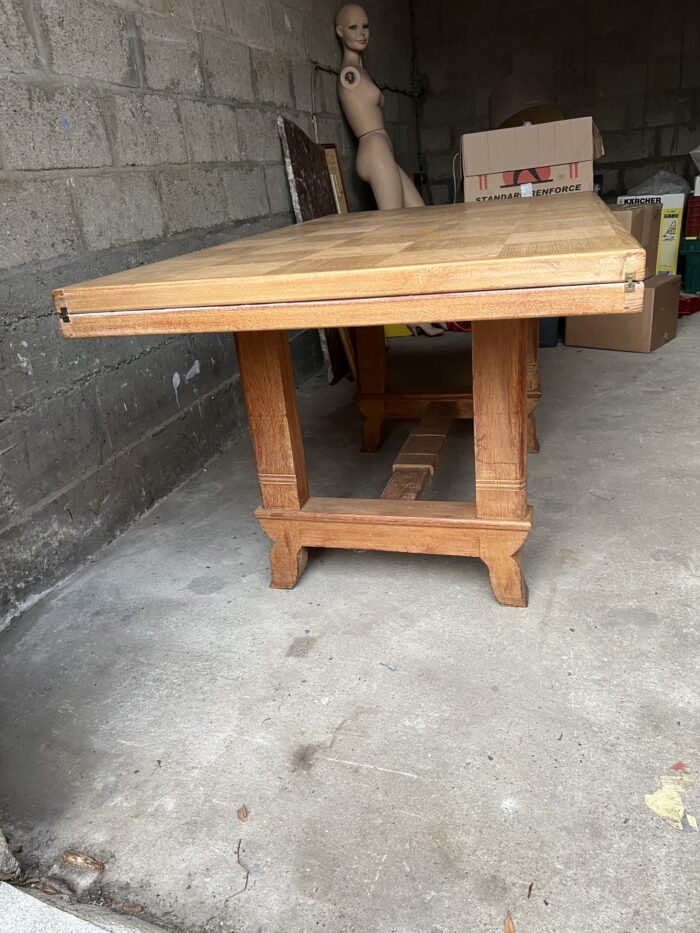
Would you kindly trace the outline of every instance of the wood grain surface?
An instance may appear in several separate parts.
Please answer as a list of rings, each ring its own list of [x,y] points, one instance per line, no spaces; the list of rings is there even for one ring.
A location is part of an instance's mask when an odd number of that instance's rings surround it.
[[[644,276],[645,252],[596,195],[581,193],[484,205],[474,203],[329,216],[55,290],[54,299],[66,335],[204,331],[212,329],[253,330],[411,322],[452,318],[458,309],[469,318],[601,313],[600,292],[593,312],[585,296],[592,285],[620,286],[609,291],[616,296],[610,312],[641,310],[641,289],[628,285]],[[505,290],[527,290],[520,310],[512,294],[486,303],[480,316],[478,306],[465,308],[465,295]],[[76,318],[85,313],[128,312],[112,330],[101,315],[82,328]],[[572,285],[570,306],[553,307],[549,288]],[[433,297],[429,310],[421,313],[418,306],[423,296]],[[627,280],[628,290],[624,298],[620,289]],[[432,318],[440,305],[442,317]]]

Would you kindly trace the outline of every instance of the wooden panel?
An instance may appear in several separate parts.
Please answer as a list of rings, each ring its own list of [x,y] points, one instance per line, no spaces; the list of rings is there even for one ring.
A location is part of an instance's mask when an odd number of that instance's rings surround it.
[[[65,337],[74,337],[265,330],[373,325],[468,318],[473,321],[507,317],[531,318],[561,315],[563,308],[569,316],[612,313],[639,313],[643,306],[643,285],[638,284],[631,288],[616,284],[487,291],[321,302],[287,303],[276,305],[243,305],[195,308],[179,307],[163,310],[100,312],[63,314],[64,302],[61,290],[54,293],[61,329]]]
[[[646,255],[635,239],[617,223],[603,202],[591,192],[487,204],[461,204],[330,216],[136,268],[57,290],[55,303],[75,316],[83,312],[213,306],[368,298],[501,289],[518,289],[642,280]],[[281,328],[376,323],[376,318],[325,319],[312,324],[303,312],[297,320],[276,325]],[[397,323],[430,321],[407,306]],[[502,306],[490,316],[514,313]],[[257,329],[254,313],[246,328]]]
[[[295,216],[297,223],[336,213],[336,204],[324,148],[312,140],[294,123],[282,117],[278,117],[277,124],[284,155],[285,165]]]
[[[327,150],[313,141],[294,123],[281,116],[276,119],[284,155],[285,167],[296,221],[299,223],[336,213],[336,197],[327,163]],[[354,363],[346,332],[332,328],[321,328],[321,345],[327,364],[329,382],[334,383],[345,376],[350,369],[354,377]]]
[[[347,197],[347,193],[343,171],[336,144],[332,143],[323,143],[322,147],[324,151],[329,175],[333,189],[337,213],[349,213],[349,207]]]

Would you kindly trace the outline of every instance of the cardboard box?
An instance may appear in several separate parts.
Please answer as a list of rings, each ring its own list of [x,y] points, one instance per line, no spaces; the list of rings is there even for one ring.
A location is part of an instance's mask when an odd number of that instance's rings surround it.
[[[635,314],[620,314],[567,317],[565,336],[565,345],[570,346],[638,352],[650,352],[673,339],[676,335],[680,289],[680,276],[662,275],[645,280],[644,303],[642,312]]]
[[[665,195],[627,195],[619,197],[616,202],[620,205],[655,204],[661,205],[662,210],[658,246],[658,250],[656,270],[656,275],[675,275],[677,270],[677,262],[682,230],[682,222],[685,199],[685,194],[667,194]]]
[[[645,279],[656,274],[658,245],[661,217],[661,206],[656,204],[647,205],[613,205],[611,208],[616,218],[639,242],[646,252],[646,262]]]
[[[604,153],[601,137],[591,117],[526,126],[522,126],[465,135],[461,136],[461,147],[465,201],[485,201],[593,190],[593,160]]]

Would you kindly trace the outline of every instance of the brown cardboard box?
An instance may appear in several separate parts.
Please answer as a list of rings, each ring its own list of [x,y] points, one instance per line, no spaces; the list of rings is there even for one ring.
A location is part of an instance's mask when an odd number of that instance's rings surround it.
[[[639,352],[650,352],[674,338],[677,328],[680,282],[680,276],[663,275],[650,278],[644,281],[645,290],[643,311],[637,314],[617,314],[569,317],[566,322],[565,345],[571,346]]]
[[[612,205],[611,210],[615,213],[616,219],[622,223],[627,231],[631,233],[640,243],[646,251],[646,264],[645,279],[656,274],[659,235],[662,209],[660,204],[645,204],[643,205]]]
[[[604,153],[601,137],[591,117],[462,135],[461,143],[465,201],[485,201],[593,190],[593,160]]]

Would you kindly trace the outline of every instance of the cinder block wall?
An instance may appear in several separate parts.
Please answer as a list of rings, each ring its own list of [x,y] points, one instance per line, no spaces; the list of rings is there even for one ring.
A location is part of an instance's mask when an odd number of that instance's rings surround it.
[[[335,0],[5,0],[0,13],[0,622],[71,570],[196,468],[240,428],[243,415],[231,334],[184,337],[71,341],[60,339],[52,314],[50,291],[55,287],[292,222],[275,121],[280,112],[295,120],[313,136],[312,111],[316,110],[319,139],[340,145],[353,207],[369,206],[367,190],[353,179],[353,141],[339,113],[333,76],[314,66],[338,67],[340,55],[333,28]],[[370,62],[378,81],[409,90],[411,49],[408,0],[374,0],[369,4],[375,36]],[[388,90],[386,112],[390,129],[404,162],[415,147],[412,99]],[[292,337],[298,378],[320,365],[317,335],[307,332]]]
[[[529,3],[450,0],[415,0],[419,69],[428,76],[428,95],[424,105],[425,147],[436,203],[452,199],[452,159],[462,133],[488,129],[488,94],[497,80],[516,70],[539,75],[569,117],[593,114],[602,132],[607,152],[596,169],[604,173],[605,195],[620,194],[660,169],[690,177],[692,163],[686,153],[700,143],[700,3],[696,0],[673,0],[660,4],[642,0],[533,0]]]

